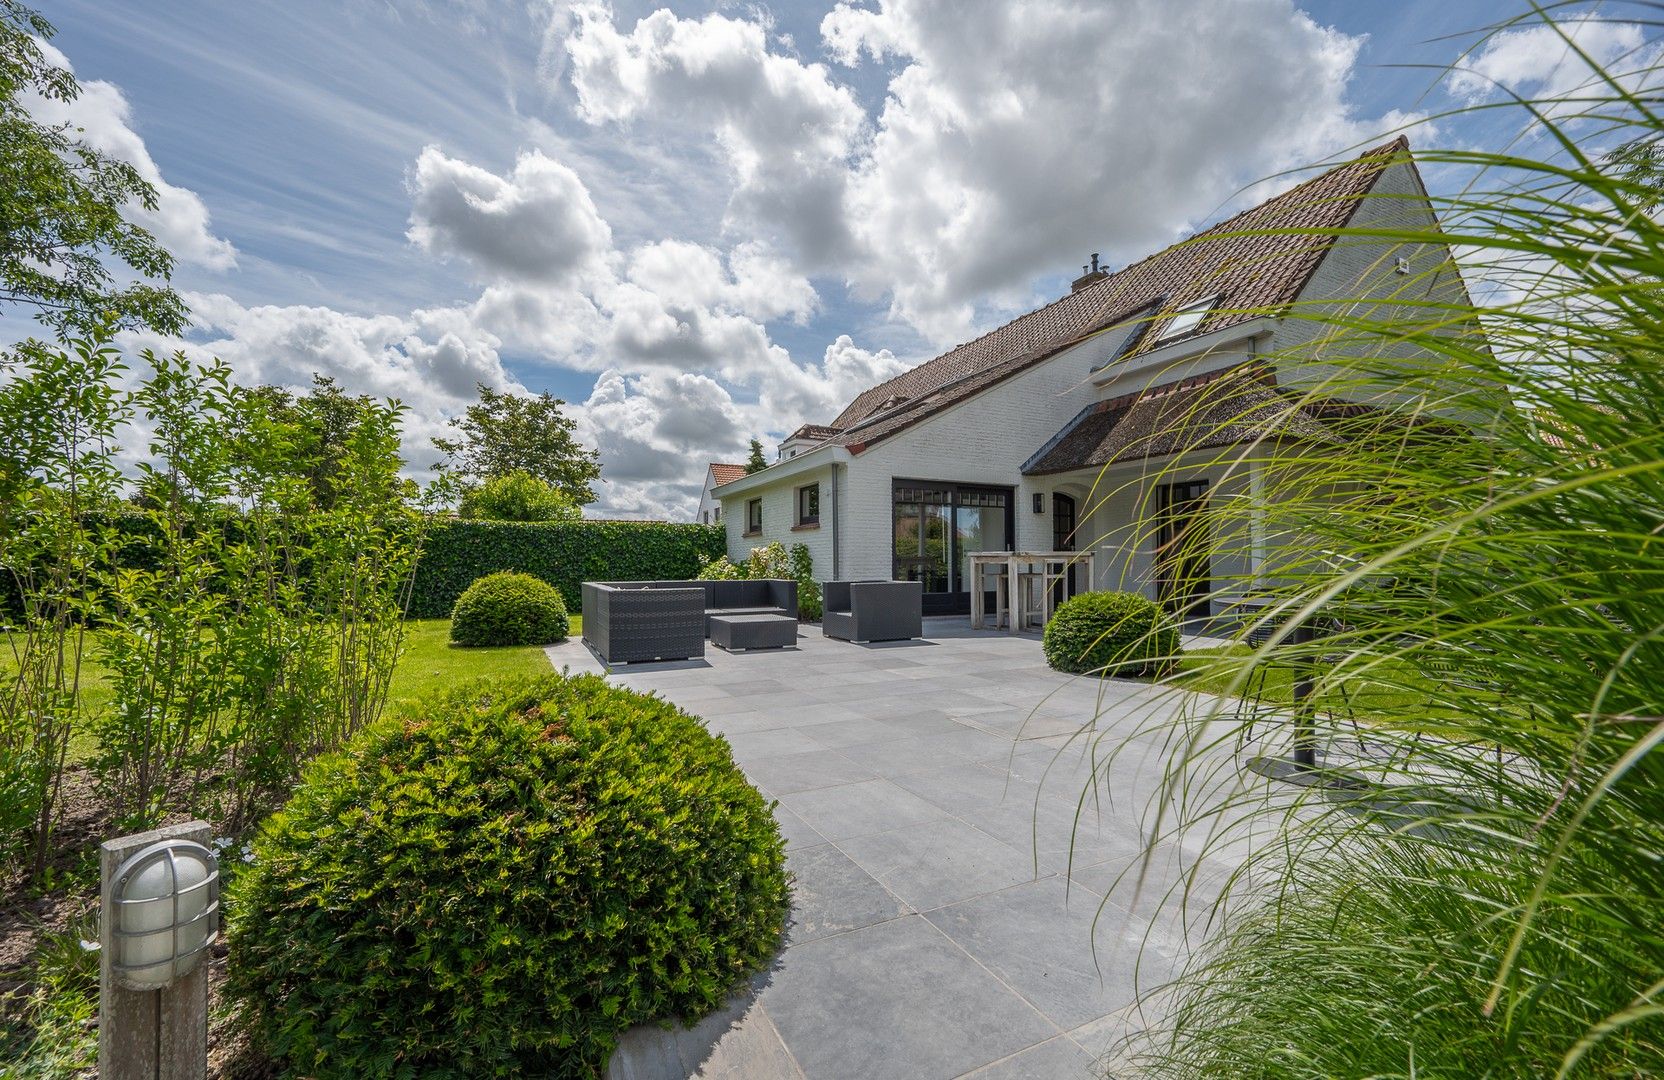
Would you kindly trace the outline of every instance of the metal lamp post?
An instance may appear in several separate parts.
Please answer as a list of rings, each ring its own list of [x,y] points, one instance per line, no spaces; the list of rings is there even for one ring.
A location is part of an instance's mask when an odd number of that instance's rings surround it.
[[[207,845],[212,833],[205,822],[195,822],[108,841],[101,845],[101,917],[100,1075],[105,1080],[195,1080],[206,1075],[208,974],[203,962],[219,934],[219,875],[217,859]]]

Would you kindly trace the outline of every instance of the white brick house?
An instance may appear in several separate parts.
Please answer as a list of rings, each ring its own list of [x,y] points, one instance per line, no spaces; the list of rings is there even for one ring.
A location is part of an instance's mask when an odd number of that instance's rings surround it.
[[[1425,293],[1463,290],[1446,245],[1264,234],[1264,230],[1322,230],[1347,226],[1427,229],[1435,217],[1405,142],[1397,139],[1189,239],[1111,274],[1094,266],[1060,299],[859,395],[830,425],[805,426],[785,440],[794,452],[761,471],[716,486],[732,559],[770,541],[810,546],[817,577],[923,579],[927,614],[968,611],[967,552],[985,550],[1093,550],[1095,587],[1140,591],[1180,612],[1196,612],[1210,579],[1245,580],[1265,558],[1262,539],[1212,552],[1210,565],[1174,567],[1159,553],[1163,529],[1180,528],[1191,500],[1218,496],[1254,483],[1253,470],[1227,461],[1217,431],[1206,448],[1187,444],[1174,419],[1223,396],[1249,419],[1260,404],[1289,425],[1288,393],[1317,385],[1328,375],[1313,323],[1278,314],[1335,298],[1375,297],[1387,304],[1409,278]],[[1272,356],[1299,344],[1311,345],[1298,364]],[[1296,412],[1294,425],[1319,425],[1322,417]],[[1240,442],[1266,434],[1242,426]]]
[[[739,464],[712,462],[708,466],[695,521],[701,524],[713,524],[720,523],[722,516],[722,505],[720,500],[714,493],[718,486],[734,481],[746,475],[746,466]]]

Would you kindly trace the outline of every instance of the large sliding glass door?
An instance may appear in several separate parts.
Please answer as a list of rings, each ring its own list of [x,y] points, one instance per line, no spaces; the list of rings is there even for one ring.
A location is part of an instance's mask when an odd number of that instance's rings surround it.
[[[924,583],[924,611],[931,615],[969,612],[970,573],[968,556],[971,552],[1010,549],[1014,538],[1013,489],[928,481],[896,480],[893,485],[893,577]]]

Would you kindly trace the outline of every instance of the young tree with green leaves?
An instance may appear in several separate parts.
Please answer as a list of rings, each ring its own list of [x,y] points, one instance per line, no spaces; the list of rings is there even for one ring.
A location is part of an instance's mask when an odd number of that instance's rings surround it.
[[[758,438],[752,437],[749,442],[749,452],[745,467],[746,474],[752,474],[758,472],[768,467],[768,463],[765,458],[763,446]]]
[[[531,396],[498,391],[484,384],[478,384],[479,401],[466,409],[462,417],[452,422],[457,438],[434,438],[434,445],[448,457],[442,467],[474,484],[521,470],[559,490],[577,506],[593,502],[596,496],[590,484],[601,476],[597,452],[582,445],[575,436],[575,421],[563,411],[564,401],[547,393]]]
[[[297,395],[277,386],[262,386],[246,391],[249,406],[242,414],[245,424],[263,423],[281,426],[292,443],[289,451],[295,466],[308,482],[316,507],[327,511],[335,505],[343,469],[355,436],[365,425],[378,422],[383,407],[366,395],[353,395],[345,391],[333,377],[315,374],[311,391]],[[403,497],[402,482],[388,496]]]
[[[0,0],[0,311],[10,306],[27,310],[60,334],[90,334],[102,329],[146,328],[175,334],[186,326],[186,308],[167,284],[174,259],[149,232],[124,218],[122,209],[135,205],[154,211],[158,193],[133,166],[91,147],[69,123],[41,124],[26,108],[31,96],[58,102],[73,102],[80,90],[73,73],[50,63],[38,43],[54,36],[53,24],[16,0]]]
[[[581,517],[581,510],[563,491],[521,469],[508,474],[490,478],[484,483],[466,491],[462,497],[459,513],[462,518],[499,521],[528,522],[575,521]]]

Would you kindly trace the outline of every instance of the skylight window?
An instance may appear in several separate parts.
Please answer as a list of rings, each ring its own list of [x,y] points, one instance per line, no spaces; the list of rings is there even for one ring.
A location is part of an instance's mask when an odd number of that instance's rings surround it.
[[[1218,301],[1219,297],[1213,296],[1187,305],[1179,309],[1156,339],[1162,343],[1188,334],[1195,330]]]

